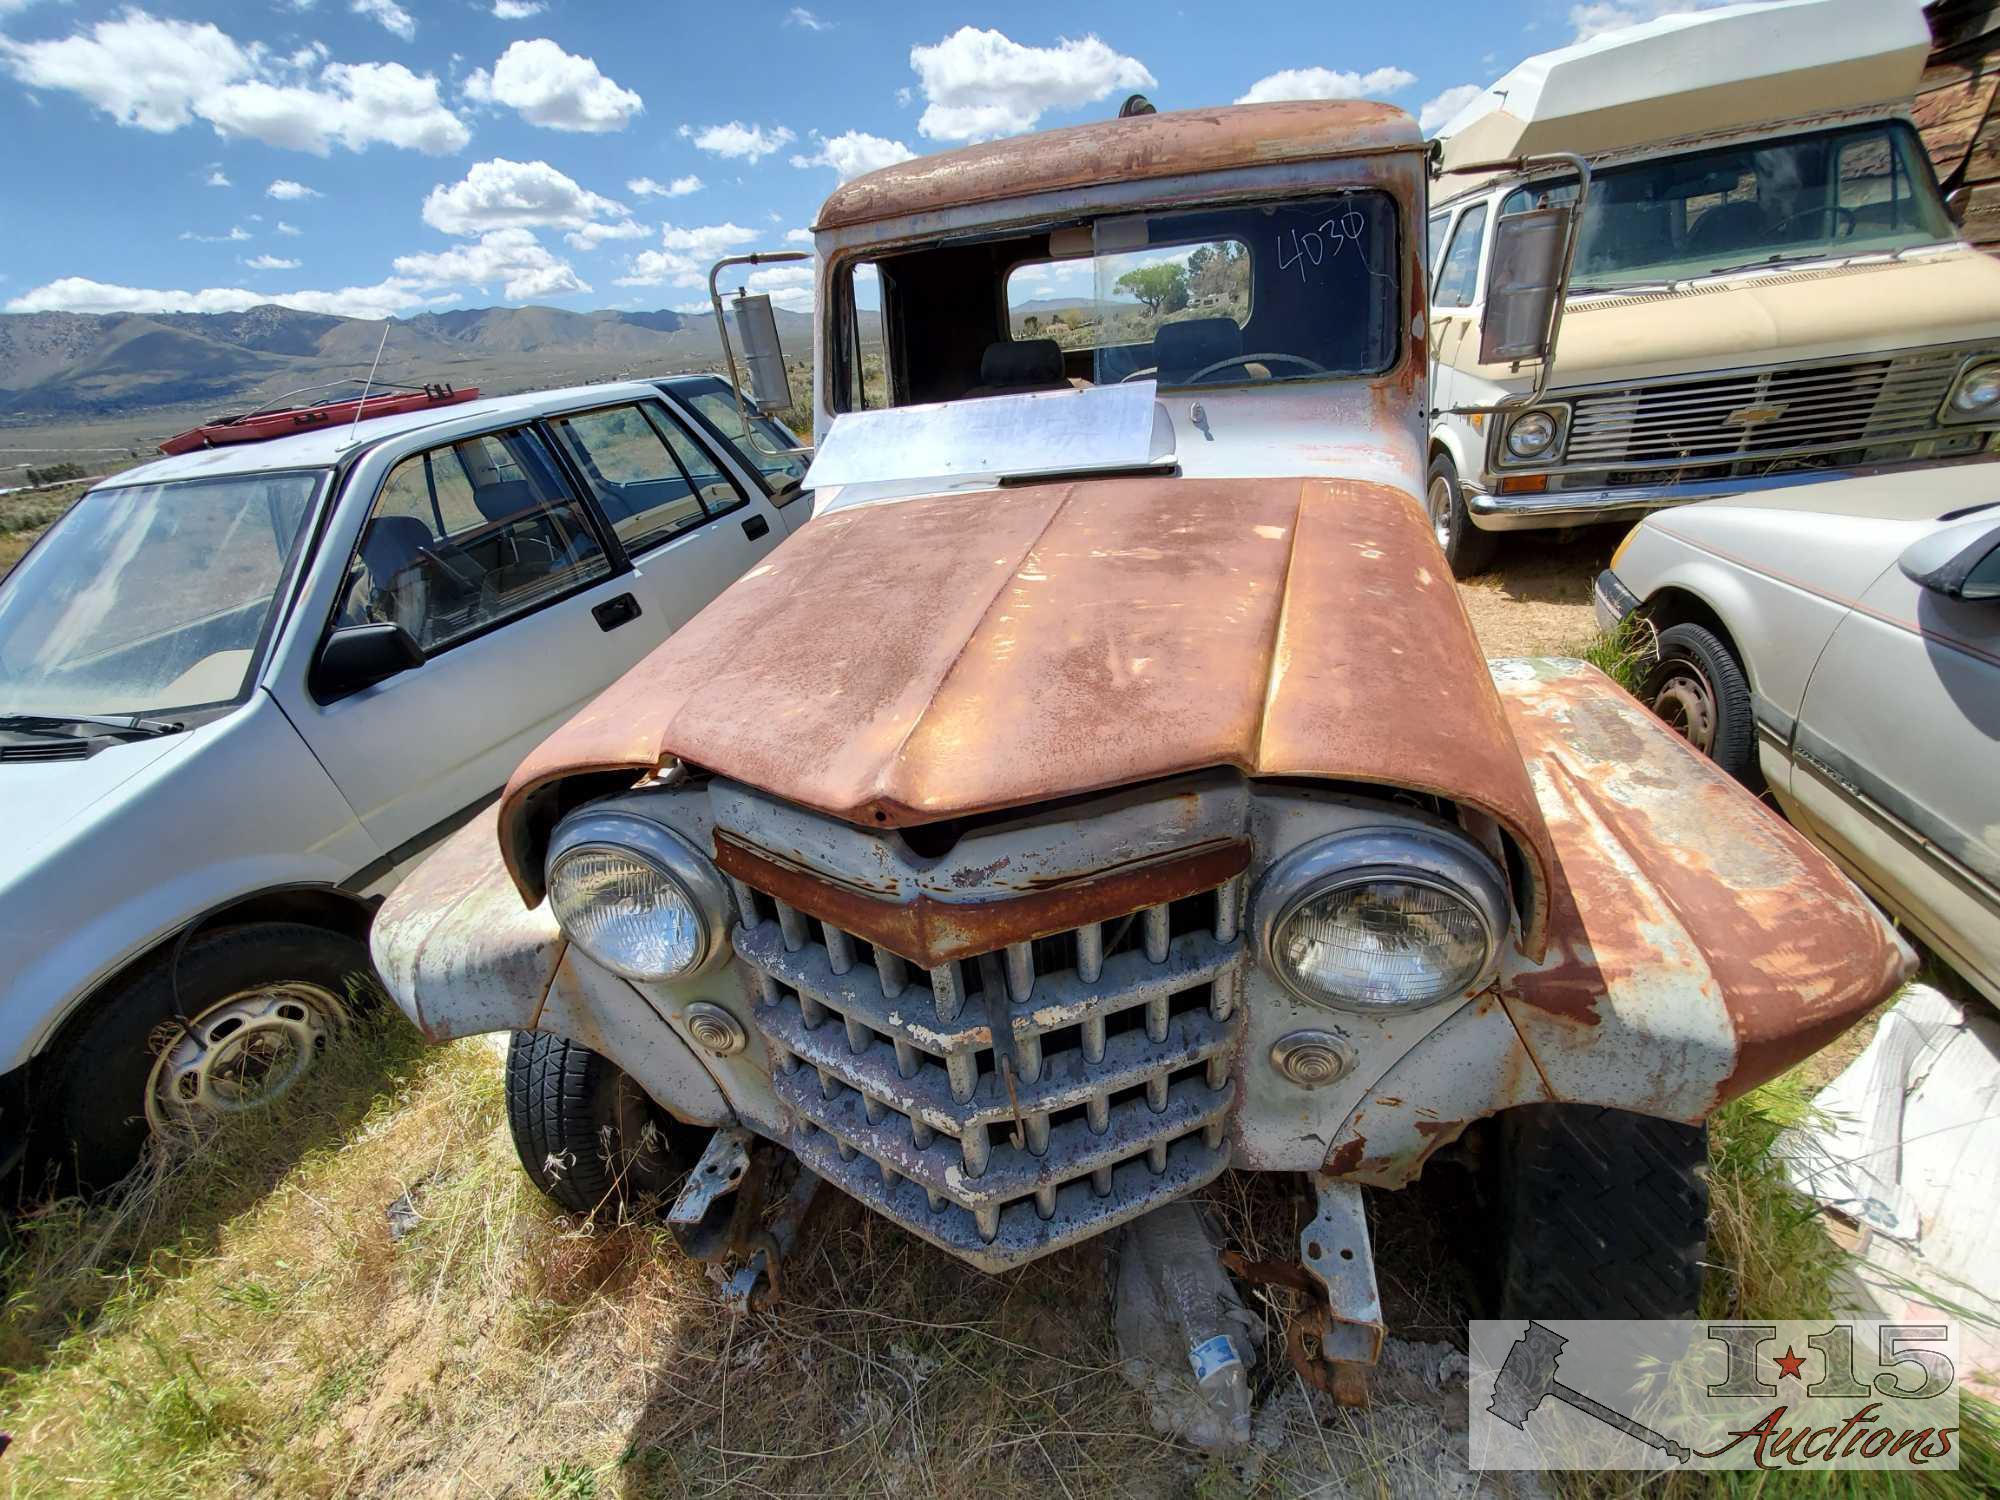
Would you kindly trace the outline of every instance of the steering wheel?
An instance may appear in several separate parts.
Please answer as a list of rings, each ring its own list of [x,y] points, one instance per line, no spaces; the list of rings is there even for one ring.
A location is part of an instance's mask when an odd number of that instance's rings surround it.
[[[1215,372],[1237,365],[1281,361],[1302,367],[1309,373],[1327,373],[1325,367],[1308,358],[1281,352],[1245,353],[1228,357],[1210,364],[1188,376],[1184,383],[1190,385],[1198,383]]]
[[[1834,216],[1836,220],[1835,237],[1851,237],[1858,226],[1856,215],[1851,209],[1840,205],[1822,205],[1789,214],[1771,228],[1770,233],[1781,236],[1794,223],[1800,220],[1817,217]],[[1845,216],[1846,226],[1843,231],[1838,224],[1838,216]]]
[[[1157,365],[1136,369],[1120,379],[1119,383],[1125,383],[1157,375]]]

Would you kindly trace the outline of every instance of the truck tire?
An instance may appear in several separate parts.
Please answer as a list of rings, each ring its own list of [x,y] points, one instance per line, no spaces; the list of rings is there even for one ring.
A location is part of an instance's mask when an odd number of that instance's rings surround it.
[[[560,1206],[583,1216],[663,1191],[686,1162],[677,1162],[676,1137],[684,1135],[633,1080],[604,1056],[579,1043],[549,1034],[515,1031],[507,1055],[505,1094],[509,1126],[522,1166],[538,1188]]]
[[[1659,659],[1646,681],[1646,701],[1655,713],[1734,779],[1751,786],[1756,772],[1756,743],[1753,701],[1743,671],[1728,645],[1715,633],[1700,625],[1684,623],[1667,628],[1659,636]]]
[[[268,1106],[298,1082],[379,988],[367,947],[352,937],[303,924],[267,922],[219,929],[170,948],[125,986],[97,998],[52,1048],[35,1094],[35,1156],[56,1165],[64,1181],[87,1189],[114,1181],[133,1167],[151,1134],[204,1134],[239,1113]]]
[[[1472,521],[1464,502],[1462,489],[1454,462],[1448,454],[1441,453],[1432,461],[1427,478],[1427,511],[1440,547],[1455,577],[1470,577],[1483,571],[1491,564],[1497,545],[1495,534],[1480,529]]]
[[[1614,1109],[1568,1104],[1538,1104],[1509,1109],[1500,1119],[1500,1200],[1504,1233],[1499,1308],[1501,1317],[1631,1319],[1683,1319],[1697,1315],[1707,1234],[1706,1125],[1690,1126]]]

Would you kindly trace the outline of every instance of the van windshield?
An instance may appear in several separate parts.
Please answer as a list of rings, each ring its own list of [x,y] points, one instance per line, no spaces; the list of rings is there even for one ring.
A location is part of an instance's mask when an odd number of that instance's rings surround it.
[[[271,620],[273,602],[325,475],[317,471],[232,476],[220,479],[102,487],[86,495],[56,523],[0,585],[0,713],[48,716],[158,714],[233,701],[244,693]]]
[[[1582,291],[1687,278],[1792,261],[1878,253],[1948,241],[1956,235],[1921,147],[1908,125],[1889,121],[1833,131],[1756,141],[1609,168],[1594,175],[1572,275],[1572,290]],[[1559,178],[1516,189],[1502,201],[1502,215],[1574,200],[1576,180]]]

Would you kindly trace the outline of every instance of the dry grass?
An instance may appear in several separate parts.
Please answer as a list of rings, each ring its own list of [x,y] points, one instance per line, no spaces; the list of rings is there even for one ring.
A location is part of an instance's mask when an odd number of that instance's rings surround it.
[[[1540,531],[1501,534],[1495,562],[1486,572],[1458,582],[1459,593],[1481,644],[1489,656],[1562,654],[1596,633],[1591,591],[1594,578],[1607,564],[1626,528],[1596,527],[1570,534]]]

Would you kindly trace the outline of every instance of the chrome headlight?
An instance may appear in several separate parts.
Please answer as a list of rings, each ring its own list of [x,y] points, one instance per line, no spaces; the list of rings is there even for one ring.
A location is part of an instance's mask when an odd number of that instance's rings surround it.
[[[1508,455],[1516,460],[1529,461],[1551,455],[1561,429],[1555,413],[1537,409],[1514,418],[1507,427],[1504,442]]]
[[[1499,870],[1478,847],[1445,831],[1415,825],[1352,830],[1306,844],[1277,863],[1259,885],[1256,909],[1257,935],[1265,964],[1297,997],[1314,1005],[1366,1012],[1405,1012],[1464,995],[1482,986],[1491,974],[1507,924],[1507,895]]]
[[[1947,402],[1945,416],[1947,420],[1967,421],[2000,416],[2000,363],[1987,363],[1970,367],[1959,377]]]
[[[729,901],[719,873],[692,845],[660,825],[626,813],[585,811],[566,820],[557,830],[548,855],[546,883],[553,912],[565,935],[596,962],[630,980],[661,981],[692,976],[725,947]]]

